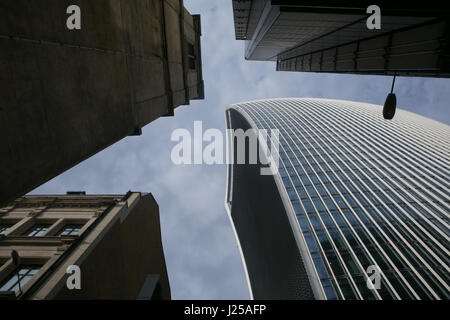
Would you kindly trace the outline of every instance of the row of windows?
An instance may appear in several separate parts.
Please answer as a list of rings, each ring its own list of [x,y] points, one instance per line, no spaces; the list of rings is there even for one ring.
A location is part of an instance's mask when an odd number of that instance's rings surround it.
[[[281,170],[281,173],[283,175],[283,169]],[[444,215],[442,213],[439,214]],[[316,179],[316,180],[318,180]],[[308,183],[308,182],[306,181]],[[420,198],[420,196],[419,197]],[[307,170],[308,171],[308,170]],[[313,179],[314,179],[314,178]],[[307,180],[307,179],[306,179]],[[383,196],[383,195],[382,196]],[[422,200],[423,200],[423,199]],[[445,207],[445,206],[444,206]]]
[[[436,218],[421,206],[424,206],[434,214],[445,221],[448,217],[425,201],[420,204],[409,197],[408,203],[405,202],[392,192],[386,192],[395,202],[393,202],[388,198],[379,190],[360,192],[349,193],[345,190],[340,193],[331,185],[324,184],[327,188],[329,192],[338,205],[341,209],[352,207],[352,208],[371,207],[383,204],[394,208],[395,204],[407,211],[414,219],[420,219],[422,214],[424,218],[432,219]],[[286,190],[290,199],[295,201],[298,197],[304,202],[305,206],[314,211],[309,201],[310,197],[314,202],[318,211],[326,210],[323,205],[319,200],[315,200],[318,196],[327,205],[328,209],[336,209],[336,205],[331,200],[323,185],[315,185],[315,189],[310,185],[290,187],[289,179],[285,179]],[[293,176],[294,184],[297,184],[298,178]],[[439,205],[441,202],[435,202],[434,205]],[[342,196],[348,203],[348,205],[344,202]],[[356,203],[356,198],[360,204]],[[399,213],[402,217],[403,213]],[[378,196],[373,195],[372,192]],[[382,201],[378,200],[379,197]]]
[[[423,186],[419,186],[412,181],[406,176],[393,167],[389,168],[397,175],[390,174],[387,172],[380,172],[386,168],[377,168],[365,169],[363,175],[360,169],[351,169],[350,164],[348,168],[328,168],[322,163],[321,167],[317,164],[305,164],[294,158],[289,162],[281,156],[284,166],[288,169],[295,167],[296,171],[300,174],[311,175],[316,175],[320,177],[325,177],[325,174],[331,177],[339,176],[340,180],[345,182],[350,180],[354,180],[358,176],[362,178],[366,178],[366,176],[372,179],[379,178],[383,180],[394,179],[398,180],[397,176],[401,178],[399,181],[403,180],[414,186],[418,189],[423,189]],[[448,194],[448,188],[446,189],[434,184],[425,174],[408,174],[409,177],[414,178],[420,177],[439,190],[445,191],[447,190],[446,194]],[[430,190],[430,187],[426,186],[425,190]],[[330,165],[330,167],[337,167],[334,165]],[[440,193],[435,193],[436,195],[440,195]],[[284,154],[283,150],[280,154]],[[409,185],[405,184],[406,188]],[[284,173],[285,169],[281,172]]]
[[[342,136],[351,138],[357,136],[359,137],[362,132],[362,137],[367,136],[374,139],[382,145],[395,145],[398,143],[401,146],[405,145],[405,142],[409,142],[410,140],[404,138],[406,133],[411,133],[415,132],[416,134],[412,134],[413,137],[420,136],[429,140],[431,132],[428,132],[428,135],[417,134],[419,132],[416,130],[406,132],[402,131],[402,135],[390,134],[389,144],[384,143],[385,130],[381,131],[381,126],[377,125],[371,127],[371,134],[369,135],[365,134],[366,132],[362,130],[358,130],[355,132],[355,128],[362,128],[357,122],[355,127],[352,123],[352,126],[346,128],[340,127],[337,132],[339,135],[342,131]],[[341,117],[336,117],[335,114],[342,114],[342,108],[337,107],[336,112],[332,116],[328,116],[328,119],[324,119],[323,117],[319,117],[323,120],[329,120],[334,121],[330,124],[334,125],[336,122],[340,122],[344,119]],[[420,145],[412,144],[414,145],[408,144],[408,148],[414,152],[415,156],[420,158],[421,153],[420,149],[424,149],[424,147]],[[426,155],[435,154],[440,157],[439,153],[434,152],[434,148],[427,148]],[[391,153],[402,155],[405,155],[403,151],[399,151],[400,150],[395,150]],[[366,120],[360,117],[356,114],[351,115],[358,118],[362,121]],[[388,130],[397,131],[396,127],[389,127]],[[420,159],[423,161],[426,161],[425,157]],[[381,125],[385,125],[382,122]],[[328,124],[326,127],[329,128]],[[432,165],[435,166],[434,162]]]
[[[416,165],[407,158],[409,157],[391,156],[392,160],[390,162],[386,162],[386,158],[369,153],[354,143],[350,143],[358,152],[355,156],[353,152],[346,151],[334,146],[329,146],[312,142],[305,138],[298,138],[286,132],[286,137],[290,137],[303,143],[303,145],[292,145],[281,139],[281,145],[287,149],[292,146],[294,152],[289,150],[288,154],[291,159],[295,155],[300,156],[300,150],[308,157],[312,157],[317,158],[318,154],[324,157],[331,156],[336,159],[336,156],[340,154],[344,154],[353,161],[361,161],[366,163],[369,168],[381,168],[381,165],[374,166],[367,160],[377,160],[387,164],[387,167],[391,169],[392,166],[388,163],[395,163],[397,167],[404,169],[408,169],[415,174],[421,175],[416,169]],[[424,169],[429,170],[434,176],[432,177],[439,177],[445,179],[446,171],[441,168],[426,166],[424,166]],[[344,140],[325,139],[331,141],[339,145]],[[390,155],[397,152],[388,146]],[[318,136],[315,132],[314,136]],[[309,154],[305,154],[307,150]],[[326,163],[331,166],[332,164]]]
[[[0,292],[12,292],[17,294],[30,280],[40,269],[43,265],[29,265],[22,265],[17,268],[2,281],[0,283]],[[21,235],[31,237],[41,237],[51,228],[52,224],[46,223],[39,223],[34,225]],[[78,235],[84,224],[78,223],[72,223],[66,224],[56,233],[56,236],[63,237]],[[13,224],[0,224],[0,235],[6,232],[15,225]]]
[[[295,170],[288,161],[282,163],[286,168],[281,167],[279,170],[282,177],[291,176],[297,172],[299,176],[304,176],[304,182],[309,185],[310,183],[307,177],[314,181],[317,181],[316,175],[324,182],[330,181],[337,182],[360,182],[358,180],[375,182],[379,187],[385,190],[399,189],[401,187],[410,192],[414,196],[419,199],[424,199],[419,194],[410,187],[410,185],[433,201],[437,201],[437,197],[445,201],[447,200],[450,193],[448,190],[436,185],[434,190],[427,186],[425,189],[404,176],[400,179],[395,176],[383,176],[380,174],[380,178],[378,178],[369,171],[364,171],[364,175],[360,170],[355,170],[351,171],[347,169],[343,171],[347,174],[345,176],[342,171],[328,171],[324,172],[319,170],[313,171],[309,166],[303,165],[303,169],[296,159],[292,160],[294,164]],[[353,188],[352,184],[348,184],[349,188]],[[429,192],[433,193],[432,196]]]
[[[17,268],[2,281],[0,281],[0,292],[11,292],[16,294],[22,290],[22,289],[40,269],[43,265],[25,264]],[[51,228],[52,224],[48,223],[36,223],[21,235],[29,237],[42,237]],[[56,233],[56,236],[62,237],[77,236],[85,224],[80,223],[67,223]],[[0,235],[5,233],[15,225],[13,224],[0,224]]]
[[[375,139],[377,142],[376,144],[378,148],[380,148],[384,154],[386,159],[390,158],[386,155],[395,154],[400,154],[399,151],[384,143],[383,142],[383,141],[373,137],[373,135],[366,137],[366,135],[362,136],[360,138],[366,141],[371,139]],[[354,141],[356,143],[355,147],[357,150],[356,154],[364,154],[366,153],[365,149],[360,148],[361,142],[360,140],[356,140],[352,135],[349,135],[350,139]],[[413,166],[417,165],[414,161],[409,163]],[[407,165],[401,161],[400,160],[400,164],[402,164]],[[448,187],[449,186],[444,183],[446,182],[440,182],[447,186]],[[408,153],[407,156],[412,157]],[[365,146],[368,144],[364,144]],[[433,178],[435,178],[434,175]]]
[[[373,224],[365,224],[369,231],[375,238],[379,244],[383,246],[393,262],[399,268],[404,268],[405,266],[397,254],[390,248],[390,244],[380,235]],[[413,266],[417,268],[424,268],[425,266],[422,262],[418,260],[416,254],[412,253],[403,243],[399,242],[398,238],[392,234],[390,227],[381,225],[381,227],[401,250]],[[325,231],[320,224],[318,217],[309,215],[309,219],[312,225],[316,227],[315,232],[323,250],[331,250],[332,246],[327,237]],[[349,244],[357,255],[363,265],[368,263],[367,258],[361,253],[356,253],[359,246],[358,242],[348,227],[341,226],[340,228]],[[313,252],[318,250],[317,246],[310,232],[309,226],[305,216],[298,216],[299,223],[302,227],[309,250]],[[326,225],[326,228],[338,250],[346,250],[347,246],[334,226],[334,223],[328,218],[329,225]],[[423,246],[413,239],[412,241],[413,246],[429,264],[435,266],[440,263],[433,259],[428,251],[424,250]],[[374,248],[371,241],[365,234],[361,227],[353,226],[367,248]],[[445,296],[445,290],[440,283],[435,280],[431,275],[430,278],[435,284],[434,290]],[[383,264],[382,255],[378,254],[376,256],[377,264],[381,265],[383,269],[388,268],[386,264]],[[445,254],[435,246],[431,247],[440,254],[442,259],[446,261]],[[340,220],[335,215],[335,219],[339,225],[339,220],[343,226],[345,223],[342,219]],[[444,279],[446,278],[445,273],[437,270],[441,277]],[[325,224],[327,224],[326,215],[320,215]],[[409,234],[403,232],[405,236]],[[409,243],[412,240],[408,239]],[[346,264],[350,263],[348,260]]]
[[[431,184],[435,187],[439,187],[439,186],[425,176],[423,176],[424,180]],[[364,150],[360,149],[359,150],[360,152],[358,153],[366,153]],[[377,174],[381,176],[379,177],[383,177],[382,173],[380,172]],[[413,169],[412,170],[412,171],[417,173],[418,172]],[[443,182],[440,183],[444,183],[448,188],[448,185]],[[386,161],[383,160],[384,163],[387,164]],[[442,176],[440,177],[445,179],[445,177]],[[411,166],[408,166],[408,168],[412,168]],[[324,148],[329,148],[325,146]],[[408,174],[411,176],[414,176],[410,174]],[[364,161],[368,161],[366,160],[364,159]],[[307,154],[306,159],[308,156]],[[413,177],[417,177],[417,174],[416,176]],[[368,163],[369,165],[371,164],[369,163]],[[399,172],[397,171],[396,171],[397,173]],[[335,159],[337,160],[336,157]],[[424,186],[427,187],[429,186]],[[288,152],[290,152],[289,150]],[[351,155],[350,157],[352,157]],[[433,178],[435,178],[434,176]],[[283,155],[282,156],[283,158]]]
[[[434,214],[443,219],[447,219],[447,215],[443,212],[447,211],[447,202],[443,203],[438,201],[432,203],[441,207],[446,211],[442,212],[429,204],[431,203],[417,194],[415,200],[402,191],[394,192],[390,190],[383,190],[384,192],[374,186],[371,193],[359,180],[354,181],[354,185],[348,184],[345,185],[338,181],[333,182],[339,190],[339,192],[329,182],[323,183],[318,182],[315,186],[317,193],[305,176],[301,176],[301,180],[295,175],[290,177],[301,199],[307,199],[309,194],[310,197],[315,197],[319,195],[325,200],[327,196],[327,192],[323,186],[327,187],[329,193],[333,196],[340,198],[340,194],[344,196],[349,203],[351,207],[361,207],[349,196],[348,191],[352,192],[352,195],[358,199],[362,206],[372,206],[372,204],[368,203],[361,193],[356,190],[355,185],[362,190],[365,196],[374,204],[383,203],[387,205],[394,205],[393,201],[403,207],[407,207],[405,201],[398,196],[402,196],[415,210],[409,211],[413,216],[417,216],[416,211],[421,213],[427,218],[435,218],[422,206],[424,206]],[[291,199],[292,200],[296,198],[295,192],[286,173],[281,172],[282,178]],[[372,193],[376,193],[377,197],[381,198],[381,203]],[[371,185],[370,181],[366,179],[365,183]],[[420,206],[416,200],[421,202]],[[302,182],[305,188],[301,187]],[[385,192],[389,197],[384,194]]]
[[[1,224],[0,227],[0,235],[4,234],[12,225],[8,224],[9,225]]]
[[[326,211],[320,211],[318,216],[314,211],[307,212],[308,220],[300,208],[298,199],[292,202],[296,211],[300,226],[302,231],[308,231],[312,229],[317,231],[325,228],[329,230],[338,227],[343,231],[350,225],[354,228],[360,226],[360,222],[355,218],[358,217],[365,226],[370,230],[375,230],[375,226],[362,209],[358,208],[354,208],[355,216],[349,209],[343,209],[339,211],[335,209]],[[391,228],[404,229],[401,223],[405,224],[414,231],[415,231],[419,238],[430,246],[433,251],[444,260],[446,260],[445,255],[437,245],[430,240],[429,236],[425,235],[408,219],[404,217],[399,220],[394,219],[392,214],[386,212],[385,220],[374,210],[370,208],[365,209],[379,227],[389,233]],[[441,235],[431,229],[427,229],[444,247],[448,247],[447,240]],[[411,237],[406,231],[404,236],[409,242],[413,244],[417,243],[418,239]],[[419,224],[425,228],[429,228],[428,224],[422,219],[418,219]],[[384,242],[383,238],[378,236],[377,232],[373,231],[372,233],[379,242]],[[309,226],[308,219],[311,224]]]
[[[308,116],[308,115],[317,114],[317,110],[318,106],[313,102],[304,100],[301,108],[294,104],[290,104],[291,101],[285,101],[278,103],[274,101],[269,104],[258,103],[258,108],[263,107],[264,111],[264,114],[277,115],[273,110],[273,104],[277,104],[276,108],[281,108],[285,109],[289,104],[289,109],[296,113],[301,112],[303,113],[303,119],[310,121],[314,121],[316,131],[323,135],[337,137],[348,137],[349,135],[334,131],[329,129],[329,124],[335,124],[336,118],[329,114],[342,114],[348,120],[348,115],[343,112],[347,107],[344,105],[339,105],[331,103],[327,103],[327,118],[320,118]],[[384,127],[385,123],[379,122],[377,118],[374,119],[372,114],[365,112],[367,110],[360,109],[356,113],[353,105],[351,113],[352,119],[357,118],[362,123],[366,123],[370,117],[371,122],[375,122],[372,129],[377,129],[380,127]],[[428,138],[435,133],[427,131],[427,135],[420,134],[417,130],[415,131],[408,132],[410,136],[414,137],[418,136]],[[391,138],[396,142],[402,143],[405,139],[405,132],[401,135],[395,135]],[[299,127],[293,124],[288,123],[287,126],[289,127],[307,130],[309,127]],[[243,104],[244,107],[253,109],[254,104]],[[389,127],[388,130],[397,131],[395,127]],[[434,149],[431,149],[426,151],[432,154]],[[408,127],[412,127],[404,122],[403,126]],[[260,119],[263,118],[259,115],[255,115]],[[354,134],[349,130],[345,130],[352,134]],[[414,123],[415,127],[418,125]]]
[[[44,235],[53,224],[35,224],[25,232],[22,235],[30,237],[40,237]],[[79,232],[83,226],[83,224],[66,224],[57,232],[56,236],[64,237],[67,236],[76,236]],[[9,224],[0,224],[0,235],[4,234],[15,225]]]

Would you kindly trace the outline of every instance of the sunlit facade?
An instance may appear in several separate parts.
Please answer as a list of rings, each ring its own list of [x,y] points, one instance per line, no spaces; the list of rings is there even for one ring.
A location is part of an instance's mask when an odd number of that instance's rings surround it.
[[[450,128],[443,124],[399,109],[395,120],[387,121],[378,117],[381,107],[362,103],[320,99],[272,99],[230,105],[226,111],[228,127],[235,129],[246,125],[253,128],[280,130],[279,145],[280,159],[279,172],[271,178],[273,182],[254,183],[265,177],[252,176],[253,185],[276,184],[274,199],[268,200],[240,187],[251,176],[244,172],[246,166],[234,165],[229,166],[226,206],[238,238],[249,283],[252,298],[333,299],[446,299],[450,298],[449,235],[450,193],[449,188],[450,164]],[[300,254],[294,262],[302,265],[290,275],[290,271],[281,267],[283,257],[271,258],[293,245]],[[381,270],[381,287],[377,290],[369,289],[367,268],[374,264]],[[260,232],[263,224],[270,224],[279,216],[283,216],[288,227],[277,227],[280,223],[273,223],[273,227],[266,229],[266,238],[246,234]],[[272,210],[268,204],[258,210],[251,209],[259,201],[281,201],[283,210]],[[284,234],[293,234],[278,250],[266,246],[265,238],[275,243]],[[266,289],[283,285],[289,283],[274,295]],[[260,250],[266,254],[253,255],[252,250]],[[270,282],[271,275],[277,276],[277,281]],[[253,215],[252,220],[244,220],[246,215]],[[260,272],[261,265],[267,272]]]

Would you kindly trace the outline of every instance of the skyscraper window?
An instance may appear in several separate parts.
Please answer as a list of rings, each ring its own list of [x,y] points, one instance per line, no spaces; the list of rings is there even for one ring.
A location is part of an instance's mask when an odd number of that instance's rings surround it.
[[[449,234],[450,205],[449,200],[449,180],[450,128],[443,124],[400,109],[393,121],[386,121],[379,117],[380,107],[363,103],[321,99],[272,99],[235,104],[227,108],[228,129],[279,129],[280,153],[279,172],[270,178],[255,175],[250,165],[233,165],[229,182],[233,187],[232,201],[225,204],[235,227],[250,281],[250,291],[255,298],[376,299],[450,299]],[[379,268],[380,288],[374,289],[368,285],[371,265]],[[271,246],[253,241],[259,232],[270,232]],[[257,269],[261,264],[271,272],[282,274],[272,277],[263,275]],[[245,182],[250,179],[262,183],[255,189]],[[262,198],[258,194],[269,191],[274,196]],[[271,251],[278,242],[282,247],[276,253]],[[299,264],[295,269],[285,264]],[[252,216],[256,206],[260,210]],[[264,290],[272,287],[272,294]],[[272,227],[268,230],[263,224],[268,224]],[[263,281],[264,286],[254,284]]]

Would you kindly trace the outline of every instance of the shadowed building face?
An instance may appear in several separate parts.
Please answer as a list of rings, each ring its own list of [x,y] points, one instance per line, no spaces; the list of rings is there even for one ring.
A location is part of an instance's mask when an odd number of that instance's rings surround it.
[[[143,126],[163,116],[173,116],[175,107],[189,104],[191,99],[204,99],[200,39],[201,33],[200,16],[191,14],[184,8],[182,0],[149,1],[77,0],[69,3],[79,6],[81,11],[81,30],[69,30],[66,25],[68,2],[58,0],[47,0],[42,2],[10,1],[2,4],[0,15],[0,95],[1,99],[0,118],[0,151],[0,206],[19,197],[123,138],[132,135],[139,135]]]
[[[272,99],[234,104],[226,109],[228,128],[278,129],[280,133],[279,141],[280,171],[272,177],[260,175],[258,165],[233,165],[229,167],[226,206],[239,240],[252,294],[257,299],[449,299],[448,235],[450,204],[449,176],[450,130],[447,125],[399,109],[396,120],[386,121],[379,118],[380,106],[354,102],[320,99]],[[374,278],[380,279],[379,289],[375,290],[366,282],[376,284]]]

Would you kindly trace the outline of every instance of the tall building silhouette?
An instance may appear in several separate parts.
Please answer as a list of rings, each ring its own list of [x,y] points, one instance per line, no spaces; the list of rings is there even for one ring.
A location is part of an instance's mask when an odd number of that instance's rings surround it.
[[[26,196],[19,198],[0,209],[0,299],[29,299],[33,300],[64,299],[170,299],[171,295],[161,238],[158,204],[150,193],[129,192],[125,195],[87,195],[83,192],[68,192],[68,195],[46,195]],[[75,272],[72,266],[79,267],[79,287],[69,287],[67,283],[76,284],[75,280],[69,279]],[[17,261],[12,256],[13,250],[17,255]]]
[[[276,62],[278,71],[290,71],[363,74],[450,77],[450,11],[435,3],[404,3],[393,1],[384,1],[373,3],[361,1],[342,1],[338,0],[326,1],[267,0],[233,0],[234,19],[236,39],[245,41],[245,58],[249,60],[272,61]],[[371,29],[367,28],[367,21],[371,14],[366,13],[370,4],[378,4],[381,11],[381,29]]]
[[[87,1],[77,0],[71,1],[49,0],[44,3],[35,1],[3,1],[0,13],[0,151],[0,206],[14,200],[121,139],[128,136],[141,134],[141,128],[160,117],[173,116],[175,107],[189,104],[191,100],[204,98],[200,38],[201,34],[200,15],[192,15],[184,8],[182,0],[133,1]],[[80,29],[70,30],[67,26],[69,4],[80,7]]]
[[[449,258],[450,170],[450,128],[443,124],[400,109],[396,118],[390,122],[378,118],[379,106],[362,103],[322,99],[272,99],[233,104],[226,109],[227,127],[231,129],[279,129],[279,171],[273,176],[260,175],[260,165],[236,164],[229,166],[227,187],[226,206],[237,236],[252,296],[257,299],[449,299]],[[369,284],[376,284],[371,270],[380,270],[380,288],[375,290]],[[229,137],[229,148],[236,150],[236,142]]]

